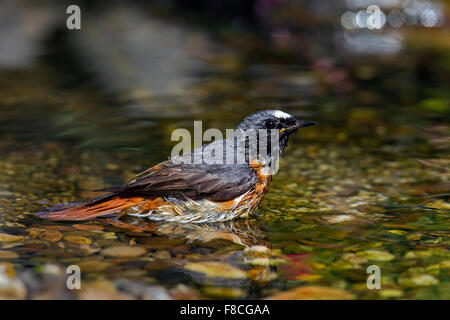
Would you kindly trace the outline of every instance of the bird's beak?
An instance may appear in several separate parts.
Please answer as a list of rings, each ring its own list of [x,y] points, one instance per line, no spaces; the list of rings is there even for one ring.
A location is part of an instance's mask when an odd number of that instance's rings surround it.
[[[280,129],[280,133],[285,133],[283,132],[289,133],[305,127],[316,125],[318,124],[318,122],[312,121],[305,121],[297,120],[297,122],[295,125],[285,128]]]

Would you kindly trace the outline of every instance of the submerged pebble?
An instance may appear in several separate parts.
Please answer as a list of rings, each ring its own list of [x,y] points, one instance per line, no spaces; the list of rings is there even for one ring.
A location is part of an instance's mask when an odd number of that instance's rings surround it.
[[[68,235],[70,236],[65,236],[64,239],[69,242],[72,243],[87,245],[92,243],[92,240],[86,237],[80,236]]]
[[[433,276],[428,274],[418,274],[420,275],[406,276],[401,276],[398,281],[401,287],[414,287],[431,286],[439,284],[439,280]]]
[[[39,235],[40,238],[43,239],[47,240],[51,242],[56,242],[60,241],[63,237],[63,235],[60,231],[54,230],[46,230],[42,232]]]
[[[4,263],[0,263],[0,300],[13,299],[25,299],[27,295],[27,290],[24,284],[16,275],[13,266],[10,264]]]
[[[395,257],[395,256],[389,252],[384,250],[365,250],[367,251],[357,252],[356,254],[357,256],[368,259],[368,260],[377,261],[390,261],[396,258]]]
[[[209,278],[215,278],[238,279],[243,279],[247,278],[247,273],[242,270],[225,263],[216,261],[204,261],[202,262],[195,262],[189,263],[184,266],[184,269],[191,271],[197,272],[203,274]]]
[[[218,299],[239,299],[243,298],[247,295],[246,291],[239,288],[225,287],[206,287],[202,289],[202,293],[207,296]]]
[[[295,288],[267,297],[267,299],[272,300],[345,300],[354,299],[356,296],[352,293],[345,290],[332,288],[323,287],[315,286],[304,286]]]
[[[169,252],[165,250],[159,250],[155,252],[152,255],[154,258],[163,260],[172,258]]]
[[[379,291],[379,296],[384,299],[400,298],[401,297],[405,294],[404,293],[402,290],[398,289],[383,289]]]
[[[100,252],[105,256],[109,257],[122,258],[135,257],[140,256],[145,254],[146,252],[145,248],[141,247],[129,246],[115,246],[104,249]]]
[[[20,241],[24,239],[24,237],[20,236],[13,235],[4,233],[0,233],[0,242],[13,242]]]
[[[99,260],[83,260],[85,261],[78,262],[78,266],[79,266],[81,271],[84,272],[99,272],[103,271],[107,269],[113,265],[113,263],[105,261]]]

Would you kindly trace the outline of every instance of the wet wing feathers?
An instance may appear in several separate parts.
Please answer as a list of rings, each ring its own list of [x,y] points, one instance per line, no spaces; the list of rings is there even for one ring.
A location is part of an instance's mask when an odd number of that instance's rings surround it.
[[[194,165],[183,164],[177,165],[171,165],[167,163],[156,170],[150,170],[148,174],[141,176],[135,180],[115,190],[119,195],[128,196],[158,196],[187,197],[194,199],[206,199],[220,201],[228,201],[244,193],[257,183],[257,176],[254,170],[247,165],[208,165],[204,164]]]

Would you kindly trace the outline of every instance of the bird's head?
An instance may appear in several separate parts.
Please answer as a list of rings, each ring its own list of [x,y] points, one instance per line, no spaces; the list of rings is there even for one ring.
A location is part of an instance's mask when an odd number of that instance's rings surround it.
[[[247,130],[252,129],[257,130],[268,130],[268,131],[276,129],[279,133],[279,146],[281,153],[287,145],[289,137],[299,129],[305,127],[316,125],[318,122],[310,121],[297,120],[294,116],[279,110],[264,110],[255,113],[245,118],[235,129]]]

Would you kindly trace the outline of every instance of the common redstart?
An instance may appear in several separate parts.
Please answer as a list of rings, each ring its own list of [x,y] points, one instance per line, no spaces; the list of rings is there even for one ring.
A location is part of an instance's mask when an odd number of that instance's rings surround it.
[[[316,122],[298,120],[294,117],[280,110],[263,110],[246,117],[234,130],[244,134],[206,144],[180,157],[173,157],[146,170],[129,183],[121,186],[98,190],[110,193],[84,204],[71,205],[38,213],[40,217],[53,220],[67,220],[78,221],[92,219],[96,217],[129,215],[141,217],[156,221],[190,222],[195,223],[216,222],[248,217],[258,206],[268,189],[273,175],[274,154],[283,152],[287,145],[290,135],[301,128],[317,124]],[[214,162],[208,161],[204,151],[210,156],[212,151]],[[255,132],[256,140],[251,140],[248,132]],[[278,139],[274,142],[269,136]],[[241,162],[235,160],[241,156]],[[244,136],[244,144],[240,142]],[[232,163],[227,161],[232,158]]]

